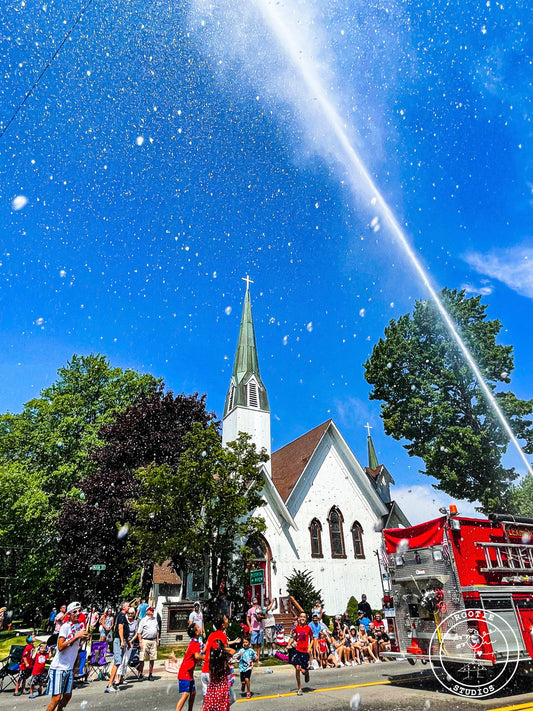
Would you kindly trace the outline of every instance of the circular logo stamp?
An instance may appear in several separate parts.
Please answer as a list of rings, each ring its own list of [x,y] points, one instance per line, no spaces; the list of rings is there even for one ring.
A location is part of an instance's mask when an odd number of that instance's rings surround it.
[[[439,682],[450,692],[462,697],[488,697],[500,691],[510,682],[518,667],[520,647],[515,632],[505,619],[493,611],[480,609],[465,609],[448,614],[438,625],[431,639],[429,657],[433,673]]]

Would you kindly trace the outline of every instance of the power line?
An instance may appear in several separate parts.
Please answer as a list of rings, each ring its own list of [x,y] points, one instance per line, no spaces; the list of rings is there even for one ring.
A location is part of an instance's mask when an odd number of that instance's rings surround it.
[[[26,94],[17,107],[4,128],[0,131],[0,137],[1,139],[20,111],[32,93],[39,83],[45,73],[51,65],[67,40],[91,4],[92,4],[93,0],[89,0],[82,9],[74,22],[63,39],[50,59]]]

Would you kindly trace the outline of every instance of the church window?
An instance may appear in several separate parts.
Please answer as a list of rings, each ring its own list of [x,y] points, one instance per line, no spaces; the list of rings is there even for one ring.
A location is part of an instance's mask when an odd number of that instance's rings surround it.
[[[332,558],[346,558],[343,531],[343,519],[342,514],[337,507],[333,507],[330,512],[328,518],[331,544]]]
[[[322,548],[322,544],[321,537],[322,527],[319,520],[315,518],[311,522],[309,527],[311,543],[311,553],[312,557],[320,558],[323,557]]]
[[[247,386],[248,396],[248,407],[259,408],[259,403],[257,383],[253,381],[250,381]]]
[[[363,531],[360,523],[356,521],[352,526],[351,530],[352,534],[353,543],[354,551],[354,557],[361,559],[365,558],[363,543]]]

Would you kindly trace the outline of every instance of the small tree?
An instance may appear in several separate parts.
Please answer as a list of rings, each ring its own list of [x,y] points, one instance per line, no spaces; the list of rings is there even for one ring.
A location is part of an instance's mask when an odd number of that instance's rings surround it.
[[[358,603],[355,597],[351,596],[347,604],[346,610],[348,611],[350,619],[355,622],[358,618]]]
[[[312,576],[309,570],[299,571],[293,568],[293,574],[287,578],[287,591],[289,595],[293,597],[308,615],[309,615],[317,600],[323,606],[323,600],[321,590],[316,590]]]
[[[259,465],[269,459],[265,451],[257,452],[248,434],[240,433],[237,439],[223,448],[217,426],[214,422],[206,428],[197,423],[184,438],[184,450],[176,473],[167,465],[151,465],[138,471],[139,494],[130,504],[135,521],[130,539],[131,548],[136,559],[169,560],[182,577],[184,594],[187,589],[187,576],[192,570],[205,570],[205,584],[209,594],[209,606],[215,609],[223,593],[230,599],[235,599],[245,583],[244,578],[250,550],[246,544],[266,528],[264,520],[253,513],[265,504],[262,497],[263,477]]]

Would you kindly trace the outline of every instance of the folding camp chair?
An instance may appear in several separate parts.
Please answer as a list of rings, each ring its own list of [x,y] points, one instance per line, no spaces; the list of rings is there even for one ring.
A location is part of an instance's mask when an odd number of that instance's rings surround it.
[[[85,666],[85,676],[87,681],[108,679],[110,667],[113,658],[108,654],[108,641],[97,641],[92,642],[90,656],[88,656]]]
[[[12,645],[8,657],[0,661],[0,691],[7,690],[11,684],[15,687],[19,671],[19,667],[22,657],[23,652],[25,647],[20,645]]]

